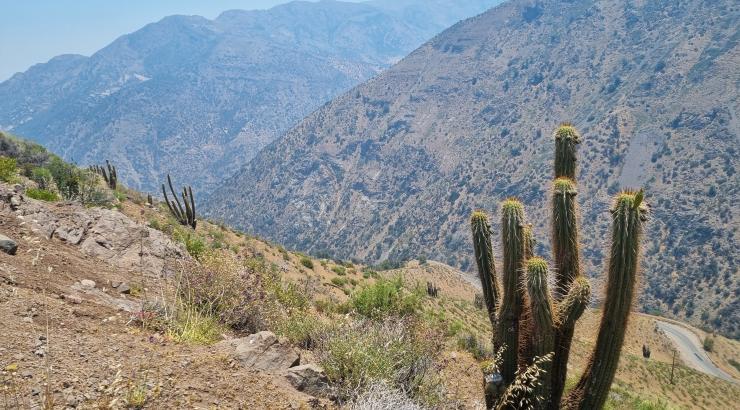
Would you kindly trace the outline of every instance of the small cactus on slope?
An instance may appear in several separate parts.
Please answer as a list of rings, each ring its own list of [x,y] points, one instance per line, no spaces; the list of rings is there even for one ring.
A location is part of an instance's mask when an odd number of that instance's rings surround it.
[[[162,191],[166,202],[169,209],[181,225],[189,226],[195,229],[197,223],[195,209],[194,197],[190,186],[184,187],[181,195],[184,205],[181,204],[173,188],[173,187],[169,173],[167,176],[167,181],[169,188],[174,200],[170,201],[164,184],[162,184]]]
[[[117,187],[117,172],[116,167],[109,162],[109,160],[106,160],[106,167],[98,165],[93,165],[89,167],[89,169],[99,175],[104,179],[106,183],[109,188],[115,190]]]
[[[603,406],[616,370],[636,285],[642,229],[648,211],[643,202],[643,192],[625,191],[616,196],[612,210],[611,249],[607,270],[607,289],[599,335],[588,366],[576,387],[563,399],[568,360],[575,324],[589,304],[591,292],[588,279],[581,273],[577,218],[576,187],[577,156],[576,149],[581,137],[572,125],[564,124],[555,131],[555,176],[552,193],[552,246],[555,270],[550,270],[546,261],[533,255],[534,241],[530,226],[526,224],[523,205],[517,199],[507,199],[502,203],[503,291],[500,301],[491,244],[491,232],[486,214],[481,211],[474,212],[471,219],[476,260],[494,334],[494,348],[503,352],[496,373],[485,377],[484,384],[491,380],[502,380],[498,386],[486,386],[486,408],[597,409]],[[517,376],[526,373],[531,366],[537,366],[538,383],[531,385],[532,394],[524,407],[513,405],[509,393],[494,397],[489,392],[509,392]]]

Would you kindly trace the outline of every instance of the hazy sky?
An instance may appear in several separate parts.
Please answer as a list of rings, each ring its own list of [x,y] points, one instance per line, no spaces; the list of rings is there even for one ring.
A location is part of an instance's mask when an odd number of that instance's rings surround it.
[[[57,55],[70,53],[89,55],[108,44],[121,35],[132,32],[149,23],[157,21],[166,16],[175,14],[196,15],[213,18],[226,9],[265,9],[290,0],[0,0],[0,81],[4,81],[17,72],[24,71],[34,64],[44,62]]]

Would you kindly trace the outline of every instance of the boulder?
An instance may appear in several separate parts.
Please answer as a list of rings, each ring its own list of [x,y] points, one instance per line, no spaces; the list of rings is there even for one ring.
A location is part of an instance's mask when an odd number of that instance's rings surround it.
[[[285,373],[285,377],[297,390],[316,397],[328,398],[330,394],[328,379],[322,368],[315,364],[307,364],[289,368]]]
[[[16,242],[8,237],[4,235],[0,234],[0,250],[10,255],[15,255],[18,247]]]
[[[232,348],[234,357],[245,367],[260,370],[269,371],[282,370],[290,368],[297,365],[300,360],[299,354],[290,346],[285,342],[278,339],[276,335],[268,331],[263,331],[244,338],[236,339],[224,342]]]

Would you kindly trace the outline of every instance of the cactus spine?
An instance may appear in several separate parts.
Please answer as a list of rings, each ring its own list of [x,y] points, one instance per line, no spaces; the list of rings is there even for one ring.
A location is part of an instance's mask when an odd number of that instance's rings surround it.
[[[647,209],[643,203],[643,192],[623,192],[616,197],[612,211],[611,253],[607,270],[607,289],[599,335],[588,366],[578,384],[566,399],[562,399],[567,372],[567,365],[575,324],[589,304],[591,292],[589,282],[581,272],[576,195],[577,146],[581,137],[572,125],[564,124],[555,131],[555,178],[552,191],[552,247],[555,266],[552,290],[548,288],[549,267],[546,261],[534,255],[534,238],[530,226],[525,223],[523,205],[517,199],[507,199],[502,203],[503,294],[497,311],[498,292],[489,313],[494,332],[494,346],[502,351],[500,364],[496,367],[503,379],[502,386],[491,387],[489,380],[498,380],[495,373],[486,376],[487,408],[499,408],[506,402],[511,409],[510,393],[512,384],[522,373],[538,374],[540,379],[528,399],[538,398],[536,408],[598,409],[603,405],[616,370],[636,283],[642,226],[647,216]],[[476,258],[485,296],[487,289],[496,289],[495,271],[490,242],[490,227],[483,211],[476,211],[471,219]],[[501,396],[491,398],[489,392],[503,392]],[[534,366],[539,367],[537,372],[529,371]]]
[[[184,208],[174,191],[170,176],[168,173],[167,177],[167,181],[169,188],[174,200],[170,202],[164,184],[162,184],[162,191],[166,202],[169,209],[181,225],[189,226],[195,229],[197,224],[195,209],[194,197],[190,186],[184,187],[181,195],[184,204]]]

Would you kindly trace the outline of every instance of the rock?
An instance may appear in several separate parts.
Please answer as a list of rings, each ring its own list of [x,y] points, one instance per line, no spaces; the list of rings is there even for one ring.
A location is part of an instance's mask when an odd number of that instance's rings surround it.
[[[71,303],[76,304],[80,304],[82,303],[82,299],[80,296],[71,294],[65,294],[67,295],[62,295],[62,297],[63,299],[68,301]]]
[[[0,234],[0,250],[10,255],[15,255],[17,250],[17,243],[8,237],[4,235]]]
[[[128,284],[124,283],[123,283],[116,287],[119,293],[125,294],[129,294],[131,290],[130,286]]]
[[[84,279],[80,281],[81,286],[86,289],[91,289],[95,288],[96,284],[94,281],[88,279]]]
[[[114,288],[114,289],[119,287],[123,282],[119,281],[111,281],[111,287]]]
[[[298,390],[316,397],[323,397],[328,398],[330,392],[328,383],[328,379],[322,368],[314,364],[306,364],[287,369],[285,375],[286,379]]]
[[[298,364],[300,360],[299,354],[290,346],[286,343],[279,340],[276,335],[268,331],[263,331],[244,338],[236,339],[221,343],[226,344],[233,348],[235,357],[244,367],[267,371],[288,369]]]
[[[15,210],[21,206],[22,202],[22,198],[18,195],[12,195],[10,199],[10,206],[12,210]]]

